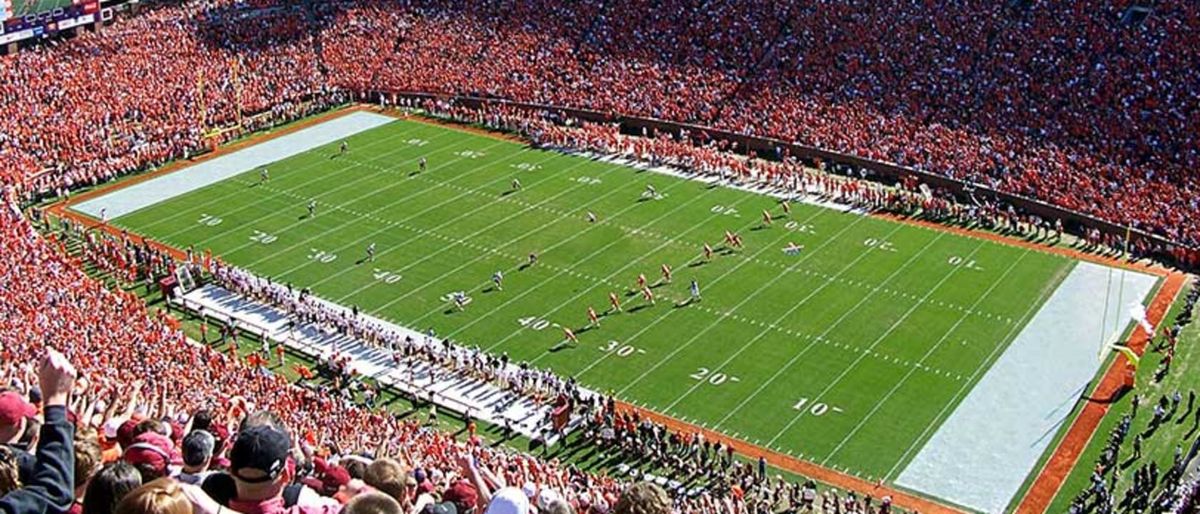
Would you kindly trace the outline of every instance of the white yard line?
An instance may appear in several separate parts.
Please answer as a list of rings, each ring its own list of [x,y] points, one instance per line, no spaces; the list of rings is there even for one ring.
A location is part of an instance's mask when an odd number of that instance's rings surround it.
[[[547,253],[587,233],[596,226],[607,224],[620,215],[637,207],[640,202],[633,202],[628,206],[623,208],[570,237],[563,240],[545,249],[542,253]],[[499,311],[513,302],[539,289],[544,285],[568,272],[568,270],[562,270],[527,289],[493,309],[493,313]],[[678,210],[707,195],[702,192],[642,226],[648,226],[671,215]],[[616,239],[574,262],[578,264],[586,261],[619,243],[621,239]],[[446,336],[448,338],[458,334],[487,318],[486,314],[477,318]],[[520,332],[520,328],[506,337],[489,346],[485,351],[489,351],[510,339]],[[687,181],[680,181],[664,189],[664,193],[689,182]],[[440,307],[416,319],[414,323],[441,311]],[[613,276],[632,265],[637,261],[632,262],[614,272]],[[666,242],[647,253],[652,253],[666,247]]]
[[[838,276],[851,269],[862,259],[869,254],[869,250],[861,253],[829,280],[812,291],[773,321],[733,354],[720,364],[712,368],[712,372],[717,372],[723,369],[744,352],[753,346],[759,340],[764,337],[794,312],[834,282]],[[668,412],[705,383],[704,381],[697,381],[692,387],[665,408]],[[867,249],[874,250],[874,248]]]
[[[307,244],[332,232],[343,229],[355,220],[351,220],[347,222],[339,223],[328,229],[304,239],[299,242],[256,260],[243,267],[248,268],[300,246]],[[400,202],[425,193],[428,190],[422,189],[406,195],[369,212],[373,214],[388,208]],[[371,196],[387,192],[406,183],[406,181],[398,181],[381,189],[371,192],[366,196]],[[295,227],[304,223],[309,219],[306,217],[274,231],[279,234],[285,233]],[[458,199],[466,194],[461,194],[449,200],[437,204],[414,215],[414,217]],[[225,256],[257,243],[251,241],[224,252]],[[456,176],[455,180],[470,176],[486,168],[480,167],[461,175]],[[501,159],[496,162],[502,162],[517,156],[524,155],[524,152],[517,152]],[[347,210],[340,204],[323,204],[335,210]],[[433,169],[443,168],[461,160],[460,158],[445,163]],[[493,183],[505,177],[501,177],[488,183]],[[489,149],[501,143],[499,143],[484,148]]]
[[[932,423],[927,426],[920,436],[913,441],[884,477],[884,480],[890,481],[892,476],[905,461],[910,453],[923,443],[926,436],[933,429],[941,425],[942,419],[950,407],[956,404],[958,400],[976,380],[981,373],[990,368],[992,364],[1002,349],[1006,348],[1017,330],[1025,326],[1035,313],[1037,308],[1043,304],[1047,297],[1051,295],[1058,287],[1045,289],[1036,301],[1030,303],[1029,307],[1017,323],[1013,325],[1005,336],[984,361],[967,379],[952,398],[943,407]]]
[[[494,222],[465,236],[456,239],[455,243],[461,245],[466,241],[491,230],[500,225],[508,222],[531,211],[535,210],[536,206],[548,203],[570,193],[590,186],[583,183],[578,183],[540,201],[535,205],[527,207]],[[425,282],[414,289],[402,295],[396,297],[372,311],[380,312],[433,284],[440,283],[444,277],[452,275],[494,254],[494,250],[492,253],[482,253],[434,279]],[[429,260],[455,247],[452,243],[403,267],[400,271],[404,271]],[[338,302],[355,294],[378,284],[377,282],[368,284],[339,298]],[[523,236],[509,241],[498,248],[504,248],[513,244],[538,231],[531,231]],[[459,222],[459,219],[452,219],[431,229],[431,231]],[[582,165],[589,161],[582,161],[560,171],[561,174]],[[557,174],[548,174],[545,180],[537,182],[533,185],[561,176]],[[547,227],[550,224],[543,224],[539,229]],[[474,191],[467,191],[462,194],[470,194]]]
[[[742,300],[726,311],[721,313],[712,323],[677,347],[614,394],[618,395],[624,394],[631,387],[645,378],[685,349],[689,347],[703,335],[732,315],[756,296],[785,275],[779,274],[767,282],[759,286]],[[838,232],[824,240],[821,244],[814,248],[806,250],[797,264],[805,262],[822,249],[838,240],[841,235],[868,217],[856,217],[854,221],[845,225]],[[627,344],[667,319],[675,311],[669,311],[624,340],[623,342]],[[781,236],[752,255],[758,255],[768,251],[779,251],[778,244],[791,233],[785,232]],[[743,265],[751,261],[747,259],[723,273],[710,283],[709,287],[730,276]],[[576,375],[581,376],[586,372],[592,369],[612,354],[605,354]]]
[[[199,212],[204,208],[229,201],[224,196],[205,202],[195,203],[187,206],[178,212],[156,220],[146,225],[140,226],[138,230],[144,233],[154,226],[191,214]],[[336,177],[336,173],[322,173],[291,188],[305,187],[311,184]],[[398,134],[365,145],[361,148],[364,150],[391,142],[400,137],[410,136],[412,134]],[[288,168],[288,175],[314,168],[320,165],[327,164],[326,158],[312,163],[295,168]],[[243,206],[222,214],[228,216],[255,207],[256,203],[250,202]],[[322,147],[317,146],[305,151],[282,160],[305,155],[315,152]],[[165,235],[164,238],[173,237],[193,227]],[[395,150],[381,155],[385,156],[391,155],[401,150]],[[430,141],[444,134],[438,134],[429,139]],[[249,169],[240,174],[250,173],[254,169]],[[276,195],[265,196],[265,200],[272,198]],[[226,184],[226,180],[212,185]],[[230,178],[236,181],[237,174]],[[449,146],[445,149],[453,149],[455,146]],[[338,167],[339,171],[347,167]]]
[[[863,427],[873,416],[908,380],[917,371],[916,366],[907,372],[874,406],[852,429],[835,447],[827,457],[820,462],[824,465]],[[1008,266],[1002,275],[989,286],[973,303],[971,307],[973,308],[981,304],[999,286],[1024,258],[1030,252],[1026,250]],[[922,365],[935,351],[941,347],[967,318],[969,314],[964,313],[918,361],[918,365]]]
[[[879,336],[848,366],[831,381],[813,399],[814,404],[820,402],[826,394],[839,384],[870,353],[897,328],[914,312],[919,308],[921,304],[917,304],[912,306],[883,333]],[[949,273],[945,273],[931,289],[922,298],[927,298],[932,295],[938,290],[952,277],[960,271],[963,267],[955,267]],[[772,445],[797,422],[802,418],[807,411],[802,410],[766,444]],[[967,256],[968,260],[987,244],[981,240],[976,248]],[[919,254],[923,252],[934,245],[931,241]]]
[[[842,315],[827,326],[825,330],[811,339],[811,342],[794,355],[758,388],[727,413],[723,418],[713,425],[714,430],[727,421],[765,390],[820,341],[821,341],[854,312],[874,296],[876,292],[893,279],[914,262],[937,241],[947,233],[941,231],[935,239],[926,244],[923,248],[908,259],[903,265],[898,267],[872,290],[866,294],[852,307],[843,311]],[[897,227],[881,239],[887,239],[904,225],[897,223]],[[849,269],[850,265],[839,271],[839,274]]]
[[[337,209],[357,217],[359,221],[366,220],[373,221],[383,224],[381,228],[335,249],[339,252],[344,249],[359,245],[395,227],[404,225],[403,221],[397,221],[383,218],[376,214],[380,209],[364,213],[339,205]],[[457,201],[465,195],[490,186],[509,177],[502,176],[481,186],[477,189],[461,188],[466,191],[413,215],[404,218],[404,220],[411,220],[429,211]],[[417,239],[411,238],[396,245],[385,248],[377,254],[377,258],[392,253],[418,241]],[[312,284],[308,287],[315,287],[356,269],[355,267],[347,267]],[[377,282],[368,282],[358,289],[333,301],[339,302],[360,291],[378,284]],[[282,277],[307,266],[317,264],[313,262],[305,262],[287,270],[277,276]],[[460,218],[452,218],[438,225],[434,229],[441,228],[458,222]],[[482,210],[494,204],[489,203],[480,205],[474,209],[463,213],[467,214]],[[523,213],[523,210],[500,220],[496,224],[506,221]],[[555,175],[547,175],[544,179],[534,183],[534,185],[553,179]],[[426,258],[403,267],[403,271],[429,258],[427,255]],[[395,202],[389,205],[395,205],[399,202]]]

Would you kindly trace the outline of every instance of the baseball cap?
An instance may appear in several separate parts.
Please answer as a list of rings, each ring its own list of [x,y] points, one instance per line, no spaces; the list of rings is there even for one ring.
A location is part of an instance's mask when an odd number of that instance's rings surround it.
[[[18,393],[12,391],[8,391],[0,394],[0,426],[9,426],[18,424],[23,418],[31,418],[36,415],[37,411],[33,405],[26,401],[24,397]]]
[[[290,446],[290,439],[288,435],[269,426],[263,425],[249,428],[239,434],[229,454],[231,474],[239,480],[249,483],[262,483],[274,480],[282,473],[285,468]],[[259,470],[263,475],[252,474],[248,477],[242,472],[246,470]]]
[[[123,452],[123,459],[128,463],[135,466],[149,466],[161,473],[165,474],[169,465],[173,461],[174,450],[170,440],[160,434],[152,432],[147,432],[136,437],[133,443]]]
[[[528,514],[530,511],[529,499],[522,490],[512,487],[507,487],[501,489],[494,494],[484,514]]]
[[[478,496],[477,489],[465,480],[460,480],[451,485],[442,495],[442,500],[446,502],[451,502],[464,510],[472,509],[476,506]]]

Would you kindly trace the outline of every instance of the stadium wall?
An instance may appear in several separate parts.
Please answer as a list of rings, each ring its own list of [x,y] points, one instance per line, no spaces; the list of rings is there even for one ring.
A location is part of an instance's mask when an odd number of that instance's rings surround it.
[[[619,123],[625,132],[653,134],[664,131],[677,137],[686,136],[697,141],[717,140],[734,143],[736,151],[747,154],[752,152],[760,157],[777,159],[785,153],[811,163],[822,162],[848,170],[868,170],[877,176],[868,179],[891,184],[910,176],[916,176],[925,184],[953,195],[962,203],[975,199],[988,199],[1012,205],[1027,214],[1035,215],[1047,220],[1061,219],[1068,230],[1079,234],[1084,229],[1092,229],[1124,239],[1128,231],[1131,244],[1141,243],[1147,247],[1146,254],[1159,261],[1190,269],[1200,267],[1200,249],[1183,246],[1158,235],[1116,224],[1030,198],[892,163],[874,160],[780,140],[734,133],[704,126],[590,110],[510,101],[502,99],[408,91],[367,91],[361,97],[378,102],[385,100],[393,104],[399,99],[440,101],[473,108],[485,106],[502,106],[519,110],[558,113],[563,116],[596,123]]]

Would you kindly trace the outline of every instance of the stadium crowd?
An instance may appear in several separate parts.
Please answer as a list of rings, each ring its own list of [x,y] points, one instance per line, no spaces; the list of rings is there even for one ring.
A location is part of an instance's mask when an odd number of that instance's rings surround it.
[[[956,2],[932,7],[924,3],[840,1],[801,2],[661,0],[652,10],[636,0],[402,2],[310,2],[209,0],[158,4],[94,33],[0,57],[0,372],[5,378],[0,431],[9,449],[0,452],[0,507],[7,512],[164,512],[167,498],[207,514],[229,509],[245,512],[356,512],[614,512],[764,512],[780,506],[829,512],[887,512],[887,507],[854,497],[816,497],[809,484],[788,484],[721,457],[721,448],[596,405],[590,435],[620,453],[643,455],[696,474],[713,473],[722,486],[670,499],[657,487],[584,473],[554,461],[455,440],[453,436],[300,387],[185,339],[174,318],[86,276],[81,260],[66,255],[58,240],[41,238],[17,207],[30,197],[55,196],[201,152],[260,128],[288,121],[373,91],[417,91],[477,95],[695,123],[886,160],[1032,197],[1193,245],[1200,244],[1200,179],[1192,170],[1200,163],[1197,46],[1200,4],[1163,1],[1140,27],[1123,23],[1120,8],[1108,2]],[[710,172],[781,180],[790,164],[731,158],[722,146],[698,147],[666,139],[621,139],[612,127],[586,126],[571,131],[544,124],[528,129],[544,143],[596,150],[613,149]],[[131,258],[162,272],[163,260],[119,244],[93,242],[87,261],[122,270]],[[1141,482],[1191,488],[1168,471],[1162,480],[1148,467]],[[36,371],[28,360],[53,348],[65,352]],[[839,182],[816,185],[830,192],[852,187]],[[1130,494],[1131,502],[1148,502],[1148,493]],[[721,473],[703,466],[720,461]]]
[[[667,0],[650,9],[632,0],[553,2],[543,0],[394,3],[368,1],[293,3],[264,0],[254,2],[208,1],[158,6],[70,43],[43,46],[5,57],[0,162],[7,179],[30,189],[57,192],[195,153],[245,132],[211,130],[241,122],[244,129],[296,116],[370,91],[424,91],[485,96],[696,123],[747,134],[767,136],[910,166],[1028,196],[1193,245],[1200,243],[1198,179],[1188,171],[1200,163],[1200,145],[1193,130],[1200,102],[1190,85],[1196,83],[1200,56],[1186,40],[1200,28],[1200,7],[1188,2],[1166,2],[1141,24],[1126,23],[1121,7],[1101,0],[1064,4],[1041,2],[960,2],[933,10],[921,3],[832,1],[812,3]]]

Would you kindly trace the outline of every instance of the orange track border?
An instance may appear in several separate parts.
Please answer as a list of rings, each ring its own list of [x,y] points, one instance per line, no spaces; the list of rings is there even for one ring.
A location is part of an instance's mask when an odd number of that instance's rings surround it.
[[[928,514],[953,514],[967,512],[963,509],[890,487],[764,448],[645,408],[618,401],[618,409],[638,412],[641,416],[679,431],[703,434],[709,440],[732,446],[738,453],[756,459],[762,456],[772,466],[840,488],[876,497],[891,496],[894,505],[906,510]],[[872,213],[871,216],[895,222],[1057,255],[1073,259],[1151,274],[1166,279],[1147,311],[1148,318],[1155,326],[1162,320],[1187,281],[1187,275],[1153,264],[1131,262],[1057,246],[1048,246],[983,230],[974,230],[887,213]],[[48,206],[48,212],[118,236],[126,235],[135,242],[144,242],[182,259],[186,255],[180,249],[130,234],[85,215],[67,209],[70,205],[115,191],[250,146],[357,111],[378,110],[364,105],[355,105],[296,122],[272,134],[251,136],[188,161],[175,161],[157,170],[133,177],[107,187],[101,187]],[[1017,508],[1017,513],[1032,514],[1045,512],[1089,442],[1108,408],[1108,404],[1091,402],[1085,405],[1038,474]],[[1105,372],[1092,396],[1103,396],[1117,390],[1122,385],[1122,370],[1116,358]],[[400,115],[399,118],[487,136],[508,141],[521,142],[525,140],[475,128]],[[1136,330],[1126,343],[1140,353],[1149,339]]]
[[[1049,459],[1045,463],[1015,510],[1020,514],[1038,514],[1046,511],[1060,490],[1067,477],[1090,442],[1111,404],[1104,402],[1088,401],[1077,416]],[[1147,320],[1157,327],[1167,314],[1188,280],[1188,275],[1181,273],[1170,273],[1147,309]],[[1091,397],[1109,398],[1118,393],[1124,383],[1123,359],[1118,358],[1113,361],[1092,393]],[[1138,354],[1143,354],[1146,344],[1152,339],[1136,328],[1125,343]]]

